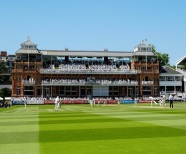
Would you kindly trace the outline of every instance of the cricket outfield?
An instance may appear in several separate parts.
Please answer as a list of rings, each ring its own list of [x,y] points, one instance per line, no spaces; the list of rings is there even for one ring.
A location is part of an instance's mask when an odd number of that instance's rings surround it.
[[[148,103],[142,103],[135,106],[132,104],[122,104],[119,106],[112,105],[108,106],[94,106],[91,108],[89,104],[75,105],[62,105],[58,111],[54,111],[54,105],[27,105],[27,110],[24,110],[24,105],[16,105],[9,108],[0,108],[0,154],[56,154],[60,153],[65,154],[119,154],[127,153],[136,154],[162,154],[186,154],[186,103],[182,102],[174,102],[174,109],[170,109],[168,103],[166,108],[154,105],[152,106]]]

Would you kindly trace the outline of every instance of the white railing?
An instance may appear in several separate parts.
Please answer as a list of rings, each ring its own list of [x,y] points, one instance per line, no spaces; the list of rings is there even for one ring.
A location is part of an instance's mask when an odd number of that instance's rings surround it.
[[[23,84],[35,84],[35,80],[23,80]]]
[[[42,81],[42,85],[49,85],[47,84],[54,85],[60,85],[58,84],[63,85],[84,85],[87,83],[84,81],[70,80],[53,80],[53,79],[49,81],[43,80]]]
[[[150,84],[151,85],[155,83],[152,81],[142,81],[142,85],[149,85]]]
[[[62,79],[58,80],[52,79],[48,81],[47,80],[43,80],[42,83],[42,85],[83,85],[90,84],[105,85],[109,85],[107,86],[111,85],[122,86],[126,85],[131,86],[129,85],[133,86],[137,86],[138,84],[138,82],[137,81],[133,81],[119,80],[115,81],[105,80],[96,80],[92,82],[91,82],[84,80],[69,80],[71,79],[67,80],[69,79],[64,80]]]
[[[135,70],[130,70],[132,69],[128,70],[114,69],[102,69],[104,70],[98,69],[94,70],[86,69],[40,69],[40,73],[42,74],[53,73],[60,73],[65,74],[74,73],[78,74],[79,73],[112,73],[110,74],[119,73],[137,73],[137,71]]]

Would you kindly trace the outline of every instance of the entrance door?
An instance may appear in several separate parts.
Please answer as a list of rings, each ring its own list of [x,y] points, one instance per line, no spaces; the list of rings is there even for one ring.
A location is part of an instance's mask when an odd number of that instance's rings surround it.
[[[133,98],[133,88],[130,88],[129,86],[128,91],[128,97],[129,97]]]
[[[47,98],[47,100],[50,96],[50,89],[47,87],[45,87],[44,90],[44,94]]]

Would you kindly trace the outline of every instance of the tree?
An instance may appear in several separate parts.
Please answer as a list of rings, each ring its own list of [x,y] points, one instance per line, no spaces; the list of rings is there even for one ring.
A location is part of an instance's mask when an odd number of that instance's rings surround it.
[[[5,97],[11,97],[12,91],[11,89],[7,88],[2,88],[0,91],[0,97],[4,98]]]
[[[0,75],[0,82],[3,83],[4,83],[5,77],[2,75]]]
[[[159,63],[160,69],[164,66],[170,66],[169,61],[169,55],[165,53],[161,54],[163,53],[158,52],[155,50],[155,46],[153,44],[152,47],[152,52],[154,52],[157,56]]]
[[[12,80],[12,76],[9,77],[9,81],[11,84]]]
[[[0,72],[8,71],[8,70],[4,64],[0,62]]]

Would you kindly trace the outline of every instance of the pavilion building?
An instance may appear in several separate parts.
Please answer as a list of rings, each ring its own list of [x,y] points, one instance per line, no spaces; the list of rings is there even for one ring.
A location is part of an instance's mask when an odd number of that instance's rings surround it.
[[[58,96],[63,97],[85,97],[89,96],[94,97],[132,97],[130,98],[145,96],[160,96],[159,75],[159,63],[156,55],[152,50],[152,45],[148,44],[143,41],[135,47],[133,51],[109,51],[107,48],[102,51],[85,51],[69,50],[67,47],[63,50],[39,50],[36,44],[32,42],[29,39],[21,44],[21,48],[16,53],[16,58],[14,62],[14,67],[12,70],[12,97],[21,97],[25,96],[36,97],[54,97]]]

